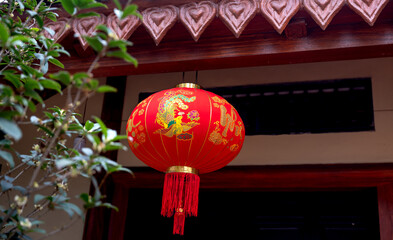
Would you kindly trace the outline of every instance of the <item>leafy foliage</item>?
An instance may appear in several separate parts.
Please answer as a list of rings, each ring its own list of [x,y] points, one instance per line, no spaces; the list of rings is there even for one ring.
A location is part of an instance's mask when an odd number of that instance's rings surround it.
[[[95,207],[117,208],[106,202],[100,191],[103,180],[99,183],[94,174],[105,171],[104,181],[109,174],[118,171],[131,172],[114,161],[104,156],[105,152],[126,148],[118,141],[127,137],[107,128],[99,118],[83,123],[79,122],[76,110],[86,99],[97,93],[113,92],[117,90],[111,86],[101,85],[91,72],[98,66],[99,59],[104,56],[120,58],[137,66],[137,61],[126,51],[132,44],[128,41],[119,39],[110,29],[103,25],[97,26],[95,35],[84,38],[97,53],[96,57],[87,71],[73,74],[66,71],[48,73],[50,65],[65,68],[58,57],[70,55],[62,45],[44,36],[42,31],[47,31],[50,35],[54,34],[53,30],[44,27],[44,22],[48,20],[56,21],[58,5],[74,18],[81,18],[96,15],[95,11],[86,13],[86,9],[107,6],[94,0],[61,0],[57,2],[53,0],[10,0],[0,2],[0,80],[0,151],[0,160],[4,168],[8,167],[0,177],[0,198],[8,197],[8,206],[0,206],[0,239],[30,239],[29,234],[33,232],[42,233],[44,238],[58,232],[59,229],[48,233],[40,227],[44,224],[40,219],[42,212],[61,210],[66,212],[73,221],[83,217],[87,209]],[[83,210],[70,202],[72,196],[68,196],[68,183],[70,179],[79,176],[90,179],[95,189],[93,195],[82,193],[78,196],[84,204]],[[21,124],[27,124],[38,129],[40,136],[29,153],[20,153],[12,146],[23,137]],[[67,101],[63,107],[52,107],[41,113],[35,113],[37,104],[45,105],[40,93],[47,89],[56,91],[61,94],[66,93]],[[119,2],[115,0],[117,8],[113,11],[122,19],[130,15],[139,16],[136,5],[128,5],[123,8]],[[69,141],[76,137],[81,141],[88,141],[87,145],[79,149],[70,147]],[[27,185],[18,185],[18,178],[27,174],[30,180]],[[30,213],[24,208],[29,204],[33,204],[34,208]],[[75,90],[76,94],[70,95]]]

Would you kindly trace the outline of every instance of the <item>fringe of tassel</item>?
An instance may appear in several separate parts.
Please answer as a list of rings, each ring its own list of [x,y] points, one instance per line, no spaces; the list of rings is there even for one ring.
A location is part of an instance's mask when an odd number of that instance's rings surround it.
[[[190,173],[182,173],[174,172],[172,173],[167,173],[165,176],[164,189],[163,193],[161,215],[166,217],[170,217],[174,215],[174,234],[179,234],[183,235],[184,231],[184,227],[185,217],[193,216],[197,216],[198,208],[198,200],[200,179],[198,175]]]
[[[173,234],[185,235],[184,234],[185,216],[185,214],[184,213],[180,213],[176,212],[174,216]]]

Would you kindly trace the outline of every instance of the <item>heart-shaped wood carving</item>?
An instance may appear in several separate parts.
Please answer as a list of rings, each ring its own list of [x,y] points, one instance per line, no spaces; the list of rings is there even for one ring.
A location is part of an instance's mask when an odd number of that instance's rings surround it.
[[[303,5],[306,10],[323,30],[325,30],[335,15],[340,11],[342,7],[345,3],[345,0],[303,0]]]
[[[71,19],[67,18],[58,18],[56,22],[48,21],[50,22],[45,22],[44,27],[51,29],[56,33],[52,36],[48,31],[44,30],[43,33],[45,37],[53,40],[56,42],[60,42],[71,32],[71,28],[70,23],[71,25]]]
[[[72,26],[73,30],[78,37],[79,40],[84,51],[85,50],[86,50],[88,46],[88,44],[83,37],[84,36],[92,36],[95,31],[97,26],[101,24],[105,24],[106,20],[106,16],[100,13],[100,17],[96,16],[93,16],[74,20],[72,24]]]
[[[265,17],[273,26],[277,32],[281,34],[289,22],[292,17],[297,13],[300,8],[300,0],[267,0],[265,1],[261,1],[261,9],[262,13]]]
[[[141,20],[137,17],[133,15],[128,16],[124,19],[123,20],[119,20],[117,16],[113,13],[107,17],[107,24],[110,29],[117,35],[119,39],[122,39],[127,40],[133,33],[141,24]]]
[[[173,27],[176,22],[178,18],[178,13],[179,11],[177,7],[170,5],[166,6],[149,8],[142,12],[143,19],[143,23],[145,27],[157,45],[158,45],[168,31]]]
[[[349,6],[358,14],[372,27],[383,9],[389,1],[390,0],[347,0]]]
[[[198,41],[201,35],[207,27],[213,20],[216,15],[217,11],[215,4],[209,1],[204,1],[197,3],[191,3],[181,6],[180,11],[180,20],[186,28],[190,33],[195,41]]]
[[[219,16],[222,20],[232,32],[238,38],[249,22],[253,19],[256,14],[258,9],[258,5],[256,0],[222,0],[219,5]]]

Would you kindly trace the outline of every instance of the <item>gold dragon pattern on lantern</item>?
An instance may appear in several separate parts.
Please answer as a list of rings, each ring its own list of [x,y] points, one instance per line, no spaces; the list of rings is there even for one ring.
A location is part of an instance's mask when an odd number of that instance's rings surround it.
[[[163,128],[157,130],[153,133],[163,135],[167,137],[171,137],[176,136],[176,139],[186,141],[192,139],[193,135],[189,131],[200,123],[198,123],[200,116],[198,110],[189,110],[189,106],[185,103],[191,103],[196,100],[196,96],[185,96],[193,94],[192,92],[183,90],[179,90],[177,91],[170,91],[166,92],[164,96],[160,101],[158,108],[158,112],[156,118],[156,123],[163,127]],[[188,122],[182,117],[187,116]],[[189,111],[186,113],[187,109]]]
[[[237,115],[235,114],[235,110],[225,99],[215,96],[211,98],[213,101],[213,106],[220,109],[220,120],[215,122],[215,128],[209,136],[209,141],[216,145],[221,145],[219,144],[228,145],[229,151],[235,151],[239,149],[239,144],[229,144],[234,138],[227,140],[228,131],[232,132],[235,131],[235,136],[240,136],[240,139],[242,139],[241,133],[243,129],[242,121],[237,121]],[[225,105],[230,105],[231,109],[229,114]]]

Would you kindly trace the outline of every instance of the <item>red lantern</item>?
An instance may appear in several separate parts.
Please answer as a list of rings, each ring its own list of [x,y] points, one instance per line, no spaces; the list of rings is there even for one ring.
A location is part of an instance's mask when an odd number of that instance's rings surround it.
[[[129,145],[136,156],[146,164],[159,171],[166,173],[165,178],[161,215],[168,217],[174,216],[174,226],[173,233],[183,235],[185,216],[197,216],[198,206],[199,180],[198,174],[208,173],[224,167],[237,156],[243,144],[245,132],[243,123],[235,108],[223,98],[210,92],[202,90],[195,84],[186,83],[179,85],[175,88],[156,93],[139,103],[132,113],[127,124],[127,132]]]

